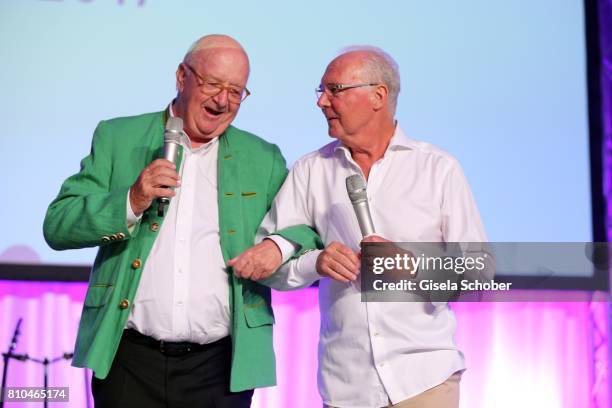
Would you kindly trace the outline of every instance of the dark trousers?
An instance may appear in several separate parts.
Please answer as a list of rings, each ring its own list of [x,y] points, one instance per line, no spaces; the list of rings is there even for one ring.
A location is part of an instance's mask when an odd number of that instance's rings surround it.
[[[173,353],[162,353],[159,348],[154,347],[153,340],[133,332],[126,331],[123,336],[109,374],[104,380],[92,378],[92,391],[96,408],[214,408],[246,408],[250,407],[253,390],[234,393],[229,392],[229,384],[231,360],[231,341],[229,337],[180,355]],[[125,333],[138,336],[129,336]]]

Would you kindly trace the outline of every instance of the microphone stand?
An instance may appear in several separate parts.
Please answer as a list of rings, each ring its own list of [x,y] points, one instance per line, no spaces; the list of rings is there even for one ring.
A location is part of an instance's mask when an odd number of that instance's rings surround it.
[[[1,394],[0,397],[0,408],[4,408],[4,398],[6,387],[9,358],[13,358],[13,353],[16,348],[18,339],[20,326],[22,322],[22,318],[19,318],[16,325],[12,339],[7,352],[6,353],[2,353],[3,357],[3,366],[2,379],[0,389]]]
[[[63,353],[62,355],[57,357],[50,360],[47,358],[42,359],[30,358],[27,354],[19,357],[25,357],[24,361],[27,360],[35,362],[43,365],[44,369],[43,380],[43,384],[45,392],[44,404],[42,405],[46,408],[48,407],[48,366],[62,360],[69,360],[73,358],[73,353]]]
[[[63,353],[62,355],[52,359],[51,360],[47,358],[39,359],[30,357],[28,354],[24,354],[4,353],[5,359],[12,358],[21,361],[31,361],[37,363],[42,364],[44,368],[43,379],[43,383],[45,394],[43,405],[46,408],[48,407],[48,366],[62,360],[69,360],[73,357],[73,353]],[[0,408],[3,406],[0,404]]]
[[[73,353],[64,353],[60,356],[49,360],[48,358],[40,359],[33,358],[26,354],[15,354],[14,351],[16,349],[18,337],[20,333],[19,330],[23,318],[19,318],[15,329],[11,343],[7,352],[2,354],[3,356],[4,363],[1,386],[2,395],[0,395],[0,408],[4,408],[4,397],[6,394],[6,388],[8,365],[11,358],[23,362],[28,361],[32,361],[43,365],[44,369],[44,375],[43,379],[45,394],[44,403],[44,407],[48,408],[48,366],[62,360],[69,360],[73,358]]]

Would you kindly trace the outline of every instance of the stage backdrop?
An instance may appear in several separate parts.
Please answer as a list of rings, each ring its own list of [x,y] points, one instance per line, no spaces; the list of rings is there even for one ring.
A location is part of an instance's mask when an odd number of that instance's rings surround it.
[[[461,386],[461,408],[609,408],[607,303],[569,303],[462,303],[452,305],[457,314],[457,341],[466,358],[468,369],[463,376]],[[319,329],[319,318],[316,287],[295,292],[283,293],[275,292],[273,301],[276,318],[274,341],[277,358],[278,386],[256,391],[253,408],[313,408],[322,406],[316,387],[316,351]],[[0,281],[0,345],[8,345],[16,318],[24,317],[24,324],[17,352],[28,353],[34,357],[55,357],[72,351],[82,302],[86,288],[84,284],[21,283]],[[86,406],[85,370],[72,368],[64,360],[50,369],[51,386],[70,386],[70,407],[81,408]],[[42,369],[38,364],[11,362],[8,385],[42,386]],[[7,407],[39,407],[39,404],[7,404]]]

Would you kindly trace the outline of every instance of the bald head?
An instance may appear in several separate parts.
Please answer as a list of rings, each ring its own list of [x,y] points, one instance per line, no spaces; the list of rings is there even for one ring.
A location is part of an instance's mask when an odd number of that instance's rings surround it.
[[[191,63],[195,55],[207,50],[223,50],[242,54],[248,66],[249,65],[248,56],[240,43],[230,36],[221,34],[210,34],[202,37],[192,44],[192,45],[184,56],[183,62],[187,63]]]
[[[385,84],[389,92],[388,99],[390,112],[394,114],[396,109],[398,96],[400,91],[400,78],[398,65],[392,57],[380,48],[369,46],[354,46],[343,49],[345,50],[329,64],[328,70],[333,67],[353,72],[355,77],[353,79],[363,82]]]
[[[190,47],[181,64],[177,67],[176,80],[177,96],[173,104],[174,113],[183,119],[185,130],[193,146],[197,146],[223,134],[238,113],[242,101],[241,97],[249,94],[246,89],[249,73],[249,61],[246,53],[240,44],[232,38],[226,35],[208,35],[199,39]]]

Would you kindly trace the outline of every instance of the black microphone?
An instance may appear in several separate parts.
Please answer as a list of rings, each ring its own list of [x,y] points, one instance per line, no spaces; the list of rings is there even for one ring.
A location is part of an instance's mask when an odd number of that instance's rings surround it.
[[[183,131],[183,120],[178,117],[170,117],[167,121],[164,134],[164,141],[163,158],[175,164],[176,164],[178,157],[180,141],[180,137]],[[160,197],[157,199],[158,205],[158,216],[162,217],[164,215],[165,207],[170,203],[170,198],[166,197]]]
[[[347,192],[354,209],[360,228],[363,237],[374,234],[375,231],[369,208],[365,181],[359,174],[355,174],[346,178],[346,186]]]

